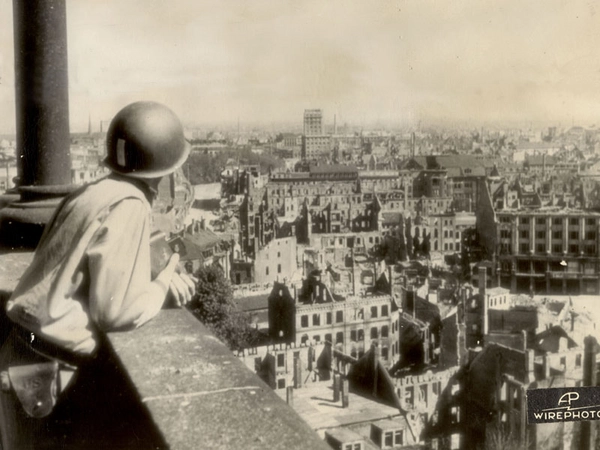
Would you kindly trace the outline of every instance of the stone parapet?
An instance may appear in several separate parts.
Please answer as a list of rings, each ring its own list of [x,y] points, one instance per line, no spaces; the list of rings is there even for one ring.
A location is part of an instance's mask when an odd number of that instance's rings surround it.
[[[109,334],[108,338],[122,367],[149,413],[151,419],[170,449],[240,449],[328,449],[327,444],[255,374],[254,374],[186,310],[164,310],[154,320],[134,331]]]

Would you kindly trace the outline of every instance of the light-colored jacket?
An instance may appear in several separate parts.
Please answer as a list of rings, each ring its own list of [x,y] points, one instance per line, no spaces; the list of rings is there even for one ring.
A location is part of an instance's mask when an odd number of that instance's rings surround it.
[[[79,189],[64,200],[45,229],[31,265],[22,277],[7,305],[7,315],[15,322],[58,346],[76,353],[91,354],[97,346],[97,334],[99,330],[105,331],[138,327],[154,316],[159,310],[147,311],[146,296],[151,283],[150,264],[150,204],[139,187],[123,179],[108,177]]]

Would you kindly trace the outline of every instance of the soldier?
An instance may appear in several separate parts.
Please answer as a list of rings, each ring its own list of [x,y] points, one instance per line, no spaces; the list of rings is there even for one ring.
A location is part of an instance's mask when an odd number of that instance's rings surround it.
[[[29,448],[38,429],[54,417],[65,395],[54,409],[57,377],[62,367],[77,368],[73,381],[66,391],[77,396],[93,396],[91,382],[97,386],[100,380],[89,380],[102,372],[104,363],[102,337],[105,332],[130,329],[141,326],[157,314],[169,293],[180,306],[190,301],[195,289],[194,280],[178,270],[179,255],[174,254],[161,272],[151,281],[150,219],[151,205],[162,177],[173,172],[183,164],[189,155],[190,147],[184,136],[182,125],[174,113],[163,105],[152,102],[136,102],[122,109],[111,122],[107,136],[107,156],[104,162],[111,172],[109,176],[81,188],[65,198],[46,227],[30,266],[23,276],[7,304],[7,314],[14,326],[0,353],[3,388],[0,400],[0,427],[3,450]],[[49,382],[25,393],[16,387],[29,384],[17,382],[38,373]],[[9,384],[16,388],[7,390]]]

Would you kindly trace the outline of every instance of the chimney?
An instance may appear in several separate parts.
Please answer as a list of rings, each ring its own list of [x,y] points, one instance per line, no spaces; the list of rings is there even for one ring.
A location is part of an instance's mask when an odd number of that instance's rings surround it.
[[[377,344],[373,342],[371,345],[371,348],[373,356],[373,397],[377,397],[378,387],[378,370],[379,352],[379,348]]]
[[[341,381],[341,389],[342,407],[344,408],[348,408],[349,406],[349,382],[348,380],[345,376]]]
[[[488,316],[489,312],[488,310],[489,308],[487,295],[487,269],[484,267],[479,267],[479,280],[478,278],[479,291],[482,304],[482,334],[484,338],[486,337],[489,332],[489,320]]]
[[[487,268],[485,267],[479,267],[478,270],[478,284],[480,295],[481,293],[484,298],[486,293],[487,287]]]
[[[334,374],[333,381],[333,401],[337,403],[340,399],[340,377],[338,374]]]
[[[293,407],[293,396],[294,388],[291,386],[287,386],[286,391],[286,401],[288,405],[288,406]]]
[[[302,369],[299,357],[294,357],[293,365],[294,367],[294,385],[293,387],[297,389],[301,388],[302,382]]]
[[[522,330],[521,333],[522,333],[523,343],[523,351],[526,351],[527,349],[527,332],[526,330]]]
[[[597,348],[598,344],[595,338],[591,336],[587,336],[584,340],[584,361],[583,386],[596,386],[597,382],[596,367],[596,360]]]
[[[568,349],[568,342],[567,338],[564,337],[560,337],[559,340],[559,349],[558,351],[562,353],[562,352],[566,352]]]
[[[351,268],[352,282],[352,295],[357,295],[357,287],[356,272],[354,254],[354,250],[355,249],[351,248],[351,252],[352,264]]]
[[[550,379],[550,369],[549,352],[547,352],[542,356],[543,374],[543,379],[548,380]]]
[[[583,386],[597,386],[597,370],[596,359],[598,342],[593,336],[587,336],[584,340],[583,380]],[[596,448],[595,446],[597,431],[597,426],[596,422],[590,421],[582,421],[581,423],[580,440],[581,438],[579,448],[586,450],[590,450]]]

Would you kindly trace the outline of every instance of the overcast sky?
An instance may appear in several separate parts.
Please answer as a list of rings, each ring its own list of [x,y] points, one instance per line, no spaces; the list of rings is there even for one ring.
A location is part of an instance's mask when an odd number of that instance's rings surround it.
[[[326,124],[337,114],[338,123],[364,124],[454,120],[475,123],[505,121],[600,124],[600,6],[594,1],[564,0],[382,1],[217,0],[67,0],[71,131],[86,130],[90,113],[95,127],[100,119],[108,120],[125,104],[138,99],[154,99],[170,105],[187,123],[206,125],[224,122],[267,123],[287,121],[301,123],[304,108],[323,108]],[[14,83],[12,19],[12,0],[0,0],[0,133],[14,131]]]

